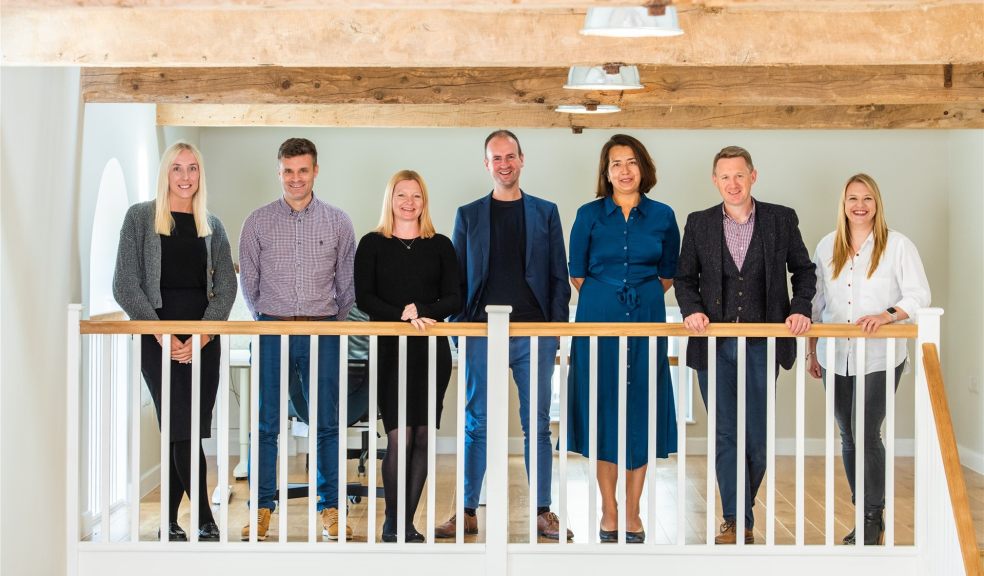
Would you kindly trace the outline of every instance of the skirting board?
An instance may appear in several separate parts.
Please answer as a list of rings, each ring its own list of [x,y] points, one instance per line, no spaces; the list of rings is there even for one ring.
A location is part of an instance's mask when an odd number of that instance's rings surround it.
[[[984,454],[970,449],[964,446],[958,445],[958,451],[960,459],[962,465],[980,474],[984,474]]]
[[[151,468],[143,473],[140,480],[140,490],[141,498],[145,496],[159,486],[161,482],[160,473],[161,475],[161,469],[160,464],[156,464]]]

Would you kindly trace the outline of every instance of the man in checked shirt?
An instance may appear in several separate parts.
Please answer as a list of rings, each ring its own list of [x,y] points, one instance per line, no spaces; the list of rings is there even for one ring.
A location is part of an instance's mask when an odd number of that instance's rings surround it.
[[[789,208],[752,199],[751,189],[757,178],[750,154],[743,148],[729,145],[717,154],[712,165],[712,180],[723,198],[723,203],[688,215],[674,286],[686,329],[699,337],[710,322],[785,323],[791,335],[798,336],[809,330],[816,285],[815,267],[801,237],[795,212]],[[735,545],[737,538],[736,513],[737,481],[737,338],[718,338],[716,346],[716,470],[724,520],[714,543]],[[778,366],[767,366],[767,346],[765,338],[748,338],[746,348],[746,450],[744,463],[744,543],[754,543],[752,507],[766,471],[766,395],[769,369],[778,374]],[[691,337],[687,351],[687,365],[697,371],[700,390],[706,405],[708,396],[708,338]],[[795,339],[779,337],[776,344],[776,364],[790,370],[795,359]],[[791,274],[792,300],[787,292],[787,271]]]
[[[281,145],[278,154],[278,173],[283,189],[282,197],[253,211],[243,224],[239,247],[242,292],[249,310],[256,320],[309,321],[331,321],[345,318],[355,302],[353,275],[355,240],[352,222],[345,212],[314,196],[313,187],[318,171],[316,146],[306,138],[290,138]],[[318,363],[318,413],[317,430],[318,508],[326,537],[333,540],[338,538],[338,377],[339,345],[337,336],[319,336]],[[280,398],[280,336],[260,336],[258,494],[257,540],[265,540],[277,496],[276,473],[278,446]],[[309,337],[291,336],[289,340],[288,382],[291,401],[302,420],[308,421]],[[242,529],[242,540],[249,540],[249,523]],[[346,525],[346,537],[352,537],[351,529]]]

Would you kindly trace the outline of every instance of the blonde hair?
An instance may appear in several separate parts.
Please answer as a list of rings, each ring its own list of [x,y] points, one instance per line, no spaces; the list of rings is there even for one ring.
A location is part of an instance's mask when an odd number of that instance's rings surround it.
[[[417,182],[421,189],[423,204],[420,216],[418,217],[419,233],[420,238],[432,238],[436,233],[429,212],[429,198],[426,184],[423,179],[415,170],[400,170],[390,178],[385,190],[380,219],[375,231],[388,238],[393,236],[394,223],[392,202],[395,187],[399,182],[411,180]]]
[[[848,187],[855,182],[860,183],[869,190],[875,200],[875,212],[873,226],[874,247],[867,277],[870,278],[878,266],[887,244],[888,229],[884,214],[883,203],[878,185],[872,177],[863,173],[853,175],[849,178],[843,189],[838,206],[837,226],[835,235],[833,255],[831,262],[833,269],[833,278],[837,278],[852,254],[852,245],[849,224],[845,207]]]
[[[155,232],[168,237],[176,224],[171,214],[169,200],[169,181],[168,177],[171,165],[181,152],[187,150],[194,156],[199,169],[199,186],[192,202],[192,213],[195,219],[198,237],[207,237],[213,233],[208,223],[206,185],[203,162],[201,154],[197,148],[191,144],[179,141],[167,148],[162,156],[159,169],[155,207]]]

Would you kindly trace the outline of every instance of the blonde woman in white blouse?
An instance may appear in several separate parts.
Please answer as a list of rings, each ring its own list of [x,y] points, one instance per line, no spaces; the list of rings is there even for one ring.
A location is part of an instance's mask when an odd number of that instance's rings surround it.
[[[839,202],[837,228],[819,242],[814,257],[817,268],[817,292],[813,302],[812,321],[826,323],[852,323],[861,327],[867,334],[875,333],[881,325],[908,320],[919,309],[930,305],[930,288],[916,247],[907,237],[887,227],[881,194],[875,180],[866,174],[857,174],[848,179]],[[808,358],[810,375],[824,379],[827,369],[835,372],[835,417],[841,433],[844,466],[854,501],[855,462],[855,376],[863,369],[865,390],[864,439],[864,529],[865,544],[882,544],[884,531],[885,452],[880,430],[885,416],[886,346],[880,341],[871,341],[865,351],[865,365],[859,368],[856,359],[856,343],[851,339],[836,339],[833,367],[827,365],[827,339],[810,338]],[[906,360],[906,342],[900,339],[896,343],[895,387],[899,382]],[[843,540],[845,544],[854,544],[856,534],[853,529]]]

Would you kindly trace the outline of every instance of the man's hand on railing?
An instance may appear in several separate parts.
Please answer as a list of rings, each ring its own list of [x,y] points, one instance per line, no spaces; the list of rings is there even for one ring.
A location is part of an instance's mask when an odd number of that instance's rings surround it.
[[[798,336],[808,331],[812,323],[810,318],[801,314],[792,314],[786,319],[785,323],[791,334]]]
[[[710,322],[708,317],[705,314],[697,312],[690,315],[685,318],[683,323],[686,329],[691,332],[699,334],[703,332]]]

